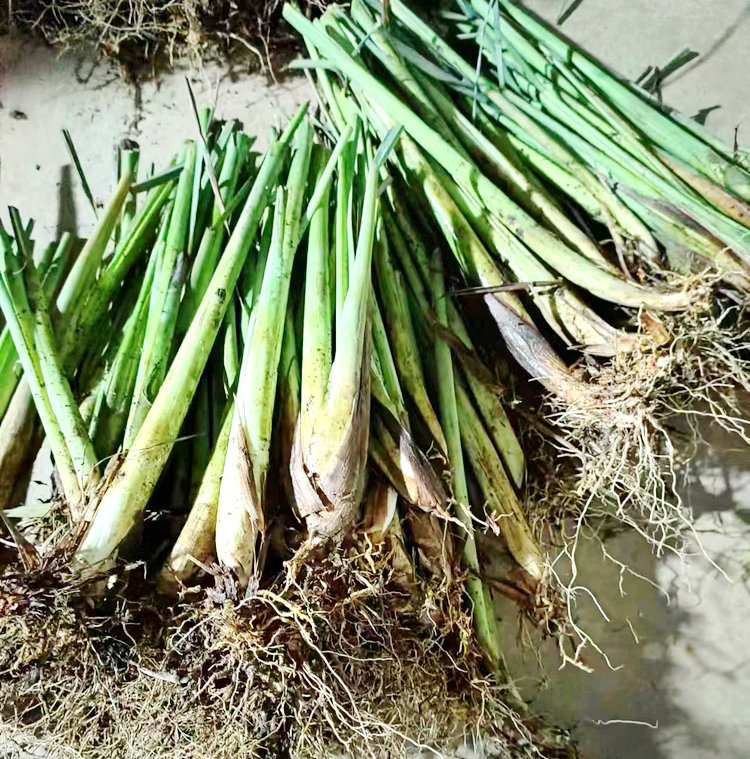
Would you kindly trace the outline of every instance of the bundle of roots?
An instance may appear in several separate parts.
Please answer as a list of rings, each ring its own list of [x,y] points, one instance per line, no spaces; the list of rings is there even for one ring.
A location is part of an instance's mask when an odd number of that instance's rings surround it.
[[[294,38],[280,23],[282,3],[278,0],[260,0],[238,3],[227,0],[26,0],[7,4],[6,30],[20,30],[38,33],[49,43],[69,47],[84,44],[94,45],[100,52],[127,66],[136,68],[160,59],[173,60],[184,56],[197,61],[229,53],[233,50],[250,52],[252,61],[262,70],[279,56],[288,56],[298,48]],[[316,0],[311,0],[310,7],[317,6]]]
[[[549,730],[512,707],[514,688],[487,675],[473,635],[471,618],[461,604],[461,582],[407,589],[393,570],[392,558],[365,541],[328,558],[285,567],[275,582],[238,598],[234,580],[217,569],[211,585],[172,603],[147,591],[140,569],[78,583],[69,572],[69,555],[35,556],[33,566],[17,560],[5,565],[0,581],[0,715],[3,739],[19,751],[46,751],[50,756],[131,757],[332,757],[341,755],[387,757],[427,748],[449,757],[466,742],[484,746],[497,757],[573,756],[566,733]]]
[[[648,336],[630,352],[619,354],[604,366],[584,361],[579,368],[592,392],[578,403],[567,404],[554,397],[548,398],[549,411],[539,458],[547,468],[553,460],[558,473],[544,478],[537,476],[530,480],[537,489],[529,502],[533,504],[532,522],[543,532],[553,523],[580,518],[583,510],[595,517],[615,518],[642,534],[653,545],[657,553],[678,548],[686,532],[692,531],[690,516],[680,499],[680,474],[696,452],[708,424],[719,426],[742,442],[750,443],[750,424],[743,401],[750,389],[750,364],[747,305],[717,295],[713,304],[676,316],[660,318],[660,325],[670,337],[662,346]]]

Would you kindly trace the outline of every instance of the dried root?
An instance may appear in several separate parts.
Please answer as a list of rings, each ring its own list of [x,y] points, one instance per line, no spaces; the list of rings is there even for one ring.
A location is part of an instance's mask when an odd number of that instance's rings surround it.
[[[641,314],[641,323],[649,326],[631,352],[618,354],[606,363],[589,362],[580,367],[584,389],[579,402],[568,404],[550,398],[547,419],[526,418],[524,448],[529,454],[529,477],[526,496],[530,526],[543,544],[558,552],[548,566],[549,587],[562,594],[556,603],[565,609],[559,618],[569,621],[567,641],[574,641],[573,652],[567,651],[562,659],[579,664],[582,646],[594,644],[575,624],[575,600],[582,594],[591,597],[591,589],[580,587],[575,557],[579,542],[600,540],[607,531],[624,527],[635,530],[651,544],[657,556],[667,551],[682,555],[685,535],[695,537],[691,514],[679,495],[680,470],[694,454],[708,425],[717,425],[750,444],[750,416],[741,404],[750,389],[750,326],[746,306],[714,290],[710,302],[697,303],[691,312],[660,316],[656,326],[666,337],[655,341],[653,315]]]
[[[423,584],[409,597],[402,583],[392,577],[390,560],[364,540],[324,559],[318,556],[281,573],[279,582],[237,599],[231,579],[219,576],[201,603],[184,601],[171,608],[154,598],[139,602],[125,600],[128,596],[144,597],[143,582],[131,573],[126,587],[121,579],[94,608],[64,573],[62,556],[31,573],[9,565],[0,584],[3,605],[0,626],[0,737],[26,750],[43,750],[54,756],[193,758],[266,757],[405,756],[414,749],[430,748],[450,757],[465,741],[480,741],[498,757],[569,756],[566,735],[541,730],[534,721],[509,709],[507,689],[485,672],[474,640],[470,617],[462,607],[460,584]]]
[[[689,528],[689,519],[677,492],[679,466],[693,455],[704,423],[719,425],[750,444],[750,419],[739,403],[743,392],[750,390],[750,326],[744,306],[715,300],[712,306],[677,315],[660,316],[660,327],[669,336],[661,344],[646,334],[631,352],[619,354],[606,364],[590,363],[582,367],[588,389],[579,402],[562,404],[552,399],[547,436],[557,449],[559,460],[550,471],[548,451],[542,451],[540,461],[546,468],[544,479],[536,477],[532,518],[540,532],[554,525],[562,532],[565,519],[577,522],[584,516],[612,516],[640,532],[662,553]],[[575,468],[575,484],[570,480],[571,463]]]
[[[10,4],[9,29],[26,29],[38,32],[50,43],[68,47],[83,43],[94,44],[102,53],[127,65],[143,64],[161,56],[172,63],[175,58],[188,57],[197,61],[221,51],[226,52],[234,46],[241,50],[250,51],[262,71],[269,64],[272,53],[296,51],[297,42],[279,23],[282,3],[278,0],[237,3],[218,0],[37,0]],[[312,7],[319,4],[314,0],[306,5]]]

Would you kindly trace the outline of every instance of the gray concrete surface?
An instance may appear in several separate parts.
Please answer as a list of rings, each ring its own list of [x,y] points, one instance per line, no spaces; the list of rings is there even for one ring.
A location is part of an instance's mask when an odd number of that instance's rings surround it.
[[[708,446],[686,476],[685,497],[701,516],[698,523],[703,547],[727,575],[723,577],[703,556],[695,555],[685,564],[674,559],[657,560],[639,539],[625,535],[607,543],[607,551],[643,577],[624,574],[593,545],[581,559],[586,583],[594,590],[607,619],[583,596],[578,608],[583,623],[606,653],[611,666],[595,655],[589,656],[594,675],[567,667],[558,672],[559,660],[551,644],[544,646],[539,660],[517,645],[513,610],[500,602],[511,668],[542,713],[559,722],[571,725],[590,759],[746,759],[750,754],[750,638],[748,634],[750,537],[740,514],[750,512],[750,455],[734,441],[707,429]],[[85,51],[59,57],[32,41],[0,40],[0,208],[11,202],[36,218],[40,243],[66,227],[85,236],[95,220],[69,167],[60,131],[68,127],[80,152],[96,199],[103,202],[113,185],[113,149],[121,137],[132,137],[141,143],[145,160],[163,164],[182,138],[194,135],[183,76],[189,72],[199,100],[212,101],[219,82],[219,114],[238,118],[264,142],[269,125],[282,122],[309,93],[304,78],[292,78],[271,87],[264,77],[244,74],[239,64],[231,73],[210,65],[202,71],[165,73],[137,88],[122,81],[106,65],[95,65]],[[564,32],[628,76],[635,76],[650,64],[660,64],[685,45],[704,54],[663,88],[665,100],[691,115],[708,106],[721,106],[708,115],[707,126],[730,141],[737,126],[740,143],[750,147],[750,3],[743,0],[584,0],[562,28]],[[564,3],[559,0],[532,0],[527,4],[552,19]]]

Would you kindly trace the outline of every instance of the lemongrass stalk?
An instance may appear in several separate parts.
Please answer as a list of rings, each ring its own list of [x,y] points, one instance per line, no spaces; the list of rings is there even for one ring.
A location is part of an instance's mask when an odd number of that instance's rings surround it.
[[[30,470],[33,459],[42,442],[42,432],[29,383],[24,377],[17,385],[4,416],[0,431],[0,509],[4,510],[16,505],[13,500],[19,485],[25,479],[23,475]]]
[[[74,241],[70,233],[64,232],[57,243],[50,246],[51,255],[37,266],[45,296],[48,302],[53,302],[67,269]]]
[[[416,443],[412,435],[410,421],[377,299],[373,295],[371,317],[372,343],[371,370],[371,393],[378,406],[371,411],[371,441],[376,441],[370,455],[406,501],[428,511],[443,510],[446,499],[446,495],[440,481],[428,459]]]
[[[264,209],[268,194],[280,170],[288,142],[302,119],[306,109],[302,107],[279,139],[271,144],[244,207],[189,330],[174,359],[158,394],[131,449],[123,460],[116,479],[105,492],[77,552],[77,558],[83,564],[94,565],[111,559],[122,541],[127,536],[151,495],[177,437],[225,314],[229,302]]]
[[[414,440],[397,370],[377,299],[373,294],[371,316],[372,344],[371,369],[371,394],[381,407],[371,410],[371,441],[374,445],[371,456],[405,501],[428,511],[442,510],[447,499],[440,480],[426,456]]]
[[[89,352],[82,358],[75,376],[75,384],[78,397],[83,397],[101,380],[106,369],[114,359],[126,324],[131,315],[138,298],[143,272],[139,270],[129,276],[122,289],[114,298],[107,316],[108,324],[95,331],[89,342]]]
[[[243,343],[252,335],[251,322],[255,313],[255,309],[261,289],[270,246],[273,228],[273,204],[271,204],[264,215],[260,237],[257,247],[253,255],[249,256],[240,278],[240,310],[239,333]]]
[[[333,171],[352,131],[344,129],[335,148],[326,162],[320,161],[313,190],[305,211],[300,217],[294,209],[286,222],[287,228],[285,235],[292,235],[291,240],[285,238],[284,245],[293,255],[294,239],[300,238],[306,224],[311,223],[310,240],[318,240],[327,224],[327,212],[326,207]],[[296,348],[293,343],[291,324],[286,328],[282,343],[283,352],[280,378],[282,410],[283,449],[288,457],[291,451],[299,404],[300,385],[303,380],[297,376]],[[308,256],[308,267],[311,267],[308,281],[324,286],[328,279],[325,266],[328,258],[327,242],[323,241],[321,248],[324,259],[322,263],[313,256]],[[260,300],[248,322],[248,331],[251,340],[255,340],[255,331],[259,325],[258,321],[261,305]],[[298,177],[290,182],[290,186],[295,188],[296,195],[291,196],[295,208],[302,202],[300,191],[301,185]],[[305,316],[312,330],[317,321],[309,315],[316,304],[314,299],[307,299]],[[298,166],[292,165],[298,175],[304,168],[305,153],[298,150]],[[333,314],[332,302],[329,297],[324,313],[320,314],[328,323]],[[257,282],[263,279],[263,288],[267,287],[264,270],[258,267],[255,274]],[[286,475],[282,475],[284,486],[291,492],[292,487]],[[311,339],[308,349],[311,354],[316,351]],[[315,381],[309,375],[303,379],[308,384]],[[261,319],[261,328],[266,329]],[[240,518],[235,524],[243,522]],[[293,420],[289,415],[294,414]]]
[[[281,468],[281,479],[284,492],[290,504],[294,505],[294,490],[289,466],[293,455],[295,436],[300,413],[301,393],[301,369],[298,353],[297,338],[294,323],[294,310],[290,302],[285,322],[279,371],[279,457]]]
[[[172,352],[172,346],[186,269],[186,247],[196,152],[195,143],[189,142],[185,149],[184,166],[178,184],[174,202],[168,223],[166,237],[154,276],[149,301],[148,318],[130,411],[124,437],[124,448],[130,447],[166,374]]]
[[[725,188],[693,170],[663,150],[656,151],[662,161],[678,176],[700,195],[706,199],[725,214],[745,227],[750,229],[750,203],[737,198]]]
[[[97,377],[95,382],[90,385],[89,392],[79,404],[79,408],[82,418],[87,425],[88,435],[97,453],[99,452],[96,446],[95,437],[96,432],[103,406],[106,390],[107,368],[102,367]]]
[[[23,371],[23,363],[19,361],[17,352],[12,341],[12,336],[6,325],[10,346],[8,360],[13,360],[4,386],[12,387],[11,394],[3,411],[0,427],[0,508],[8,507],[17,483],[23,480],[23,472],[35,456],[43,440],[32,394],[26,379],[17,380]],[[52,253],[49,261],[46,256],[38,263],[47,268],[43,272],[43,286],[48,297],[53,298],[67,262],[67,257],[71,247],[72,240],[66,233]]]
[[[299,242],[302,205],[308,172],[312,145],[312,131],[308,121],[296,133],[294,154],[287,179],[286,194],[281,186],[277,189],[271,242],[258,301],[244,349],[229,446],[219,501],[216,538],[217,555],[221,564],[231,570],[245,586],[261,569],[257,552],[257,540],[265,530],[266,482],[270,461],[271,436],[279,367],[291,273],[297,247]]]
[[[140,157],[140,150],[137,143],[128,139],[124,139],[118,148],[117,157],[118,182],[129,173],[132,178],[132,183],[136,183]],[[119,221],[115,228],[114,237],[115,245],[127,233],[136,213],[136,195],[131,192],[124,203]]]
[[[300,220],[300,237],[304,234],[311,221],[312,217],[319,207],[323,196],[329,192],[330,183],[337,169],[339,158],[350,143],[355,132],[353,127],[348,126],[339,133],[335,146],[328,156],[327,160],[319,174],[318,180],[313,189],[304,212]]]
[[[565,160],[565,148],[523,112],[525,104],[521,103],[520,109],[511,102],[513,92],[506,98],[486,79],[480,77],[479,81],[483,93],[487,94],[499,110],[497,116],[512,133],[515,129],[527,145],[533,149],[534,144],[543,145],[546,156],[534,152],[533,157],[544,162],[544,168],[554,171],[554,180],[560,181],[561,173],[544,157],[551,156],[575,176],[575,182],[586,179],[590,173],[582,164],[575,166],[577,159]],[[589,203],[587,209],[596,218],[600,218],[610,229],[620,257],[628,250],[620,251],[623,242],[629,237],[638,242],[637,254],[646,256],[649,261],[657,262],[651,237],[642,222],[620,201],[616,199],[610,189],[594,178],[593,188],[589,181],[584,187],[575,188],[571,195],[579,202],[586,201],[586,195],[592,194],[603,203],[598,210]],[[609,134],[611,129],[603,119],[598,120],[577,101],[576,109]],[[651,167],[672,176],[655,157],[648,153],[645,157]],[[643,158],[643,149],[633,131],[629,130],[631,146],[635,144]],[[577,91],[565,79],[561,79],[562,89],[576,95]],[[565,174],[563,174],[563,190],[571,194]],[[548,62],[541,56],[537,56],[541,59],[540,70],[545,70]],[[461,66],[461,59],[451,61],[456,66]],[[513,119],[508,120],[508,113],[513,114]],[[594,162],[591,166],[600,166],[601,163]],[[623,232],[626,236],[624,241],[621,236]],[[485,124],[485,129],[493,127]]]
[[[372,375],[371,392],[374,398],[401,423],[408,426],[408,419],[402,390],[379,304],[377,298],[373,296],[372,301],[372,357],[371,369]]]
[[[522,486],[525,474],[525,455],[506,413],[500,398],[473,370],[471,364],[463,359],[459,353],[459,360],[464,371],[465,378],[496,448],[500,454],[510,478],[518,489]],[[448,322],[451,329],[470,351],[474,350],[470,337],[464,323],[453,304],[448,303]]]
[[[16,392],[20,398],[25,395],[32,399],[38,413],[50,445],[66,500],[71,509],[76,509],[82,500],[83,492],[76,468],[62,428],[56,417],[47,387],[36,340],[36,319],[31,307],[22,274],[25,267],[33,265],[21,254],[15,253],[3,238],[0,262],[0,308],[4,315],[24,370],[25,382]],[[27,382],[29,393],[24,390]],[[19,413],[18,418],[26,415]],[[18,455],[23,459],[27,457]]]
[[[217,135],[209,134],[210,162],[216,182],[215,187],[209,169],[209,164],[205,159],[205,151],[201,151],[204,171],[196,171],[197,188],[198,196],[193,200],[195,207],[195,217],[191,216],[190,234],[188,249],[191,258],[195,253],[195,246],[209,224],[216,224],[216,210],[221,217],[221,206],[224,206],[224,214],[228,206],[223,200],[226,194],[226,187],[221,181],[230,142],[234,141],[240,158],[240,163],[237,169],[241,169],[245,158],[245,150],[249,151],[249,138],[245,135],[237,132],[237,121],[225,122]],[[213,122],[218,128],[220,122]],[[221,204],[217,197],[222,198]]]
[[[67,380],[64,376],[56,349],[54,336],[45,293],[34,264],[28,233],[24,232],[18,211],[12,206],[9,210],[16,237],[18,256],[5,259],[5,283],[11,303],[17,304],[18,312],[25,314],[26,310],[30,310],[34,325],[31,345],[27,343],[22,347],[35,357],[42,375],[40,382],[54,416],[64,437],[79,484],[80,490],[83,494],[87,486],[96,484],[98,477],[96,457]],[[77,501],[69,504],[75,516],[81,503]],[[23,269],[8,270],[8,262],[15,265],[23,264]],[[22,315],[19,319],[19,324],[26,317]],[[16,328],[15,335],[23,334]],[[17,351],[22,348],[17,344]]]
[[[472,153],[475,162],[479,165],[491,167],[504,182],[511,184],[511,191],[518,202],[522,203],[538,218],[543,220],[569,244],[574,247],[584,256],[602,268],[614,271],[614,267],[602,253],[598,247],[559,207],[530,176],[519,167],[500,150],[431,83],[424,81],[423,86],[431,95],[433,101],[446,119],[451,119],[454,127]]]
[[[423,239],[420,230],[406,212],[406,204],[399,200],[392,185],[388,189],[389,204],[384,204],[382,212],[390,247],[395,253],[406,277],[412,297],[416,298],[418,315],[426,314],[432,307],[427,291],[429,284],[429,260],[426,250],[426,243]]]
[[[606,300],[634,307],[649,305],[656,309],[672,310],[685,308],[691,298],[688,292],[667,292],[623,280],[580,256],[558,256],[556,248],[547,248],[541,262],[526,249],[529,242],[527,234],[513,234],[513,230],[506,226],[494,207],[486,205],[485,200],[472,190],[453,181],[449,173],[439,161],[432,167],[420,155],[420,150],[409,140],[403,139],[402,150],[407,166],[421,177],[434,173],[464,213],[470,217],[475,226],[484,230],[483,236],[504,259],[519,281],[549,281],[557,271],[573,283]],[[597,343],[600,332],[612,332],[574,295],[564,287],[562,292],[567,300],[578,301],[566,309],[569,313],[558,321],[563,324],[555,329],[564,340],[565,325],[572,324],[587,329],[593,325],[593,334],[582,339],[576,335],[576,342],[586,345]],[[555,309],[550,305],[546,305],[547,320],[553,328],[557,320],[554,315]]]
[[[221,485],[229,442],[234,406],[231,400],[225,412],[218,436],[187,519],[160,573],[158,582],[161,592],[175,592],[179,586],[187,583],[201,568],[209,565],[216,559],[216,519]]]
[[[541,580],[544,572],[544,558],[541,550],[531,531],[516,494],[495,448],[472,404],[467,392],[461,382],[457,381],[456,392],[462,440],[465,452],[482,491],[488,511],[496,519],[496,523],[511,553],[518,563],[537,581]]]
[[[283,326],[284,318],[272,320],[261,316],[261,307],[272,312],[271,296],[278,299],[285,284],[281,281],[285,273],[283,232],[284,228],[285,196],[282,188],[277,188],[273,219],[273,231],[261,295],[246,338],[218,505],[216,524],[216,551],[219,562],[233,572],[241,584],[246,585],[259,573],[257,542],[265,527],[265,485],[270,459],[270,423],[275,399],[278,364],[277,345],[273,343],[273,330]],[[271,405],[271,412],[263,414],[257,403]],[[281,336],[277,338],[280,350]]]
[[[188,255],[193,258],[195,254],[195,249],[202,236],[202,225],[198,222],[200,213],[210,201],[210,195],[211,189],[209,185],[208,168],[209,162],[216,172],[223,156],[211,147],[212,138],[209,132],[212,116],[212,112],[210,108],[205,107],[200,109],[197,120],[201,149],[197,151],[194,160],[192,178],[192,188],[190,192],[190,204],[185,247]]]
[[[374,242],[378,220],[378,173],[393,145],[396,133],[388,136],[372,161],[367,173],[357,245],[350,271],[350,279],[336,331],[334,353],[322,398],[316,398],[312,409],[305,407],[304,394],[300,414],[313,413],[312,423],[300,421],[300,428],[305,426],[312,431],[305,445],[298,434],[291,469],[297,507],[306,521],[311,536],[320,539],[339,539],[348,532],[356,520],[364,489],[370,424],[371,332],[370,324],[371,270]],[[302,362],[304,376],[306,356],[306,350]]]
[[[413,327],[406,293],[401,275],[390,258],[386,238],[383,234],[376,243],[375,254],[375,268],[377,275],[380,294],[383,300],[385,317],[388,327],[390,342],[401,382],[416,406],[440,451],[446,453],[446,443],[441,427],[426,388],[420,360],[420,353]]]
[[[22,369],[7,323],[0,333],[0,419],[3,418],[22,374]],[[72,237],[66,232],[61,237],[58,243],[49,246],[44,256],[39,262],[39,270],[45,295],[48,301],[53,298],[63,274],[72,245]]]
[[[404,422],[393,422],[400,417],[386,414],[383,408],[376,406],[371,409],[370,438],[368,444],[368,453],[372,461],[407,504],[424,513],[445,515],[445,509],[448,499],[443,483],[426,457],[418,447],[411,436],[407,416]],[[374,392],[376,374],[372,374],[373,398],[378,399]]]
[[[401,387],[378,300],[374,289],[371,298],[371,395],[393,418],[408,426],[408,416]]]
[[[567,109],[572,109],[589,122],[591,126],[583,125],[585,131],[591,128],[608,136],[626,150],[655,172],[671,182],[675,182],[677,177],[670,167],[662,161],[641,133],[623,116],[592,88],[560,62],[553,59],[553,64],[556,70],[554,77],[556,84],[561,81],[568,82],[574,90],[574,94],[570,96],[561,91],[558,84],[557,97],[561,99]],[[591,113],[594,107],[598,113]],[[545,80],[545,90],[549,87]]]
[[[400,423],[394,424],[394,417],[389,417],[379,408],[375,408],[371,415],[371,440],[377,441],[372,453],[373,459],[406,502],[423,511],[444,516],[448,497],[440,477],[427,457],[414,441],[408,424]]]
[[[371,264],[374,250],[378,215],[377,174],[383,159],[376,156],[368,172],[362,204],[360,225],[349,286],[343,305],[341,320],[336,332],[335,351],[325,391],[326,400],[324,406],[348,409],[352,399],[357,398],[357,404],[362,402],[358,397],[362,384],[363,356],[369,353],[370,333]],[[364,403],[369,406],[369,398]],[[343,403],[338,402],[343,398]]]
[[[584,256],[602,268],[616,271],[614,267],[597,246],[565,213],[549,196],[539,183],[514,160],[469,120],[436,86],[416,75],[446,119],[451,119],[457,133],[472,154],[476,163],[491,170],[505,183],[510,183],[510,191],[516,201],[525,205],[528,210],[555,230],[566,242],[574,247]],[[646,246],[650,257],[656,256],[656,245],[643,225],[637,241]],[[579,180],[580,191],[590,198],[597,214],[607,213]]]
[[[310,443],[319,406],[324,398],[333,359],[333,332],[331,322],[332,307],[335,302],[334,282],[329,271],[330,255],[328,231],[329,227],[328,200],[326,195],[310,223],[308,233],[303,314],[304,356],[301,366],[301,402],[303,409],[299,422],[299,433],[302,447],[307,447]]]
[[[0,420],[4,416],[13,394],[22,375],[22,371],[9,329],[6,323],[0,334]]]
[[[178,179],[182,171],[182,165],[176,162],[177,158],[176,156],[169,168],[159,174],[155,174],[154,165],[151,164],[150,174],[146,179],[132,185],[131,192],[136,195],[173,182]],[[142,215],[142,211],[137,214],[138,218]],[[152,200],[154,196],[151,194],[148,198]]]
[[[617,185],[618,194],[622,197],[623,202],[637,213],[640,205],[646,203],[672,211],[675,215],[684,217],[690,210],[685,208],[683,202],[687,195],[679,193],[677,188],[671,192],[662,187],[657,187],[641,174],[637,166],[626,167],[611,160],[606,150],[600,150],[570,132],[569,138],[592,165],[600,165],[605,167]],[[735,238],[738,242],[728,249],[725,245],[714,245],[706,244],[702,246],[714,267],[721,273],[731,276],[743,271],[747,272],[750,262],[749,248],[746,239],[748,231],[737,222],[731,222],[734,226]],[[704,227],[710,230],[711,224],[703,222]],[[704,236],[709,237],[709,231]],[[547,118],[542,114],[541,119]]]
[[[29,299],[32,306],[36,322],[34,336],[47,393],[54,414],[61,431],[64,436],[79,483],[81,494],[97,484],[99,479],[98,460],[87,429],[67,379],[63,374],[61,362],[56,349],[55,338],[44,293],[30,264],[27,276]],[[74,518],[81,517],[84,504],[80,500],[70,503]]]
[[[520,300],[513,293],[503,292],[501,287],[505,280],[480,240],[444,187],[432,174],[429,166],[415,150],[413,155],[428,205],[460,267],[468,281],[477,282],[488,289],[498,287],[498,293],[490,293],[484,298],[497,321],[499,328],[511,347],[523,339],[515,333],[526,328],[533,329],[533,323]],[[413,258],[425,282],[429,282],[429,262],[423,245],[409,220],[409,215],[397,193],[392,193],[391,198],[397,213],[398,225],[392,224],[390,229],[394,240],[399,246],[398,230],[403,236],[403,243],[400,247],[403,263]],[[558,358],[553,358],[550,346],[549,353],[551,361],[547,368],[551,374],[534,375],[562,382],[559,389],[568,381],[566,372]],[[411,276],[412,290],[419,298],[421,312],[426,315],[430,309],[419,274],[414,270]],[[531,365],[523,352],[519,351],[516,357],[528,370]],[[505,307],[501,310],[497,309],[496,301]],[[408,140],[403,140],[405,146],[411,146]],[[543,338],[539,335],[540,346]],[[515,348],[510,349],[516,355]],[[404,255],[405,248],[409,253]]]
[[[474,364],[467,361],[464,355],[459,353],[459,358],[472,391],[497,448],[510,475],[518,487],[522,485],[526,466],[525,456],[499,398],[474,371]],[[407,220],[403,218],[403,212],[396,211],[403,228],[389,216],[386,217],[389,222],[389,233],[402,262],[413,258],[416,265],[410,283],[422,310],[426,313],[428,306],[424,285],[432,277],[427,252],[422,241]],[[470,352],[474,350],[469,334],[454,304],[449,301],[447,305],[448,327]],[[407,245],[404,235],[409,235],[410,244]],[[433,317],[425,316],[427,322]]]
[[[88,296],[123,206],[127,198],[134,176],[129,172],[125,172],[120,180],[115,193],[82,250],[77,257],[56,301],[56,307],[62,318],[63,330],[70,323],[71,314],[79,310],[82,302]]]
[[[368,453],[376,467],[405,500],[411,501],[411,497],[402,472],[400,461],[400,452],[396,441],[378,413],[375,411],[372,416]]]
[[[236,382],[239,375],[239,346],[237,330],[236,310],[232,302],[225,313],[225,326],[224,339],[222,345],[223,370],[222,375],[222,384],[226,398],[231,398],[236,388]]]
[[[335,266],[335,278],[336,326],[340,326],[344,303],[349,284],[349,251],[355,247],[354,230],[352,221],[353,197],[353,181],[356,152],[360,129],[359,122],[357,122],[354,138],[349,142],[339,158],[338,165],[338,180],[336,186],[336,201],[334,223]]]
[[[190,503],[195,500],[211,456],[212,443],[211,438],[211,405],[210,392],[211,388],[210,377],[205,376],[203,381],[199,384],[194,401],[193,415],[193,435],[190,460],[190,486],[189,493]]]
[[[169,220],[173,207],[173,199],[165,210],[165,216],[160,227],[158,235],[150,254],[147,269],[149,287],[148,298],[141,302],[145,309],[143,321],[138,325],[140,333],[137,338],[136,358],[137,362],[135,379],[128,404],[126,423],[123,433],[123,439],[126,447],[131,443],[134,436],[137,432],[137,427],[131,428],[136,422],[136,413],[141,414],[144,406],[148,405],[147,400],[143,396],[143,390],[151,363],[154,336],[155,332],[155,317],[151,304],[152,295],[158,297],[157,288],[157,282],[164,259],[165,242],[169,226]],[[147,338],[151,338],[149,346],[145,345]]]
[[[604,180],[571,152],[540,127],[529,130],[528,125],[536,123],[529,118],[523,127],[512,121],[513,128],[500,129],[500,121],[489,118],[486,106],[476,113],[475,117],[483,132],[497,145],[510,148],[514,153],[522,155],[556,186],[578,203],[593,217],[609,228],[613,241],[619,246],[634,247],[637,255],[654,263],[658,261],[659,252],[650,230],[630,209]],[[518,141],[513,129],[522,132],[527,138],[525,142]],[[464,111],[470,107],[468,96],[463,98]],[[541,142],[528,136],[534,132],[543,138]],[[550,143],[557,148],[550,153],[547,149]]]
[[[222,477],[224,471],[234,410],[233,396],[237,374],[239,370],[236,337],[236,326],[233,318],[234,308],[230,306],[227,310],[224,322],[224,341],[222,347],[225,381],[222,397],[226,394],[229,400],[225,403],[222,417],[214,423],[219,426],[215,431],[213,445],[208,462],[203,471],[197,492],[191,500],[192,505],[186,521],[158,577],[158,586],[161,592],[173,594],[186,584],[203,568],[213,563],[216,559],[215,537],[216,533],[216,518]]]
[[[456,503],[455,512],[464,527],[462,553],[464,565],[469,573],[465,581],[466,591],[471,604],[477,640],[491,665],[499,670],[502,676],[507,677],[500,647],[496,619],[490,594],[480,575],[480,567],[466,481],[452,360],[449,346],[443,340],[437,339],[434,346],[434,355],[441,422],[446,438],[449,464],[451,472],[451,486]],[[434,298],[434,307],[439,321],[447,327],[447,308],[440,256],[436,254],[432,260],[433,265],[432,290]]]

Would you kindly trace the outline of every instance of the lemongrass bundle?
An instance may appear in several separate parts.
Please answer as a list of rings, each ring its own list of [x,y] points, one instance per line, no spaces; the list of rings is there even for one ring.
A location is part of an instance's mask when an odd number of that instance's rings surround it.
[[[592,493],[614,503],[613,513],[645,534],[660,548],[687,524],[676,495],[667,498],[677,452],[668,428],[671,415],[700,413],[705,401],[717,422],[748,438],[747,423],[735,403],[730,381],[748,386],[741,309],[729,302],[716,303],[713,287],[721,279],[744,294],[747,279],[747,237],[742,210],[743,167],[606,73],[515,5],[503,2],[498,22],[485,3],[464,3],[453,17],[460,35],[474,38],[487,70],[463,59],[408,7],[395,0],[389,25],[381,25],[363,2],[354,2],[349,13],[333,5],[316,22],[304,18],[290,5],[284,10],[289,21],[303,35],[315,67],[326,66],[317,81],[331,118],[354,108],[364,115],[373,134],[382,138],[393,126],[405,127],[392,159],[401,196],[409,198],[409,214],[439,231],[466,281],[484,301],[512,357],[551,393],[552,419],[581,468],[574,488],[587,497]],[[670,256],[687,249],[700,257],[697,274],[670,270]],[[682,137],[671,160],[666,133]],[[626,107],[632,98],[641,98],[632,115]],[[716,186],[703,197],[699,188],[710,182]],[[688,182],[685,165],[701,176]]]
[[[240,217],[229,239],[193,321],[142,424],[113,481],[101,497],[90,525],[78,550],[79,561],[92,566],[111,560],[145,506],[162,471],[182,425],[229,303],[228,295],[234,288],[258,226],[269,190],[269,186],[279,172],[285,148],[305,112],[301,112],[269,150],[261,168],[256,176]]]
[[[363,753],[386,747],[396,755],[415,743],[444,749],[460,739],[467,721],[477,725],[501,751],[556,749],[558,738],[525,726],[525,710],[504,667],[492,602],[477,546],[479,531],[496,524],[529,587],[543,586],[544,561],[514,489],[524,478],[524,455],[467,328],[405,207],[398,206],[390,164],[400,129],[371,132],[345,97],[334,130],[317,131],[302,108],[256,166],[250,138],[204,111],[199,117],[205,144],[185,144],[167,171],[136,182],[137,154],[121,153],[122,182],[105,222],[66,270],[67,242],[34,256],[30,229],[12,212],[13,236],[3,233],[1,308],[24,373],[2,420],[17,430],[16,397],[40,417],[69,514],[61,522],[54,502],[31,528],[25,505],[7,512],[9,530],[20,556],[0,572],[0,637],[10,653],[0,694],[3,711],[17,706],[28,661],[45,661],[44,698],[52,723],[36,726],[53,744],[64,731],[72,745],[92,743],[108,751],[135,725],[128,703],[145,703],[153,728],[135,733],[137,751],[167,724],[176,703],[188,731],[202,721],[190,751],[220,756],[247,748],[248,732],[267,725],[248,750],[276,750],[280,734],[293,757],[342,749]],[[88,639],[92,613],[108,644],[124,645],[138,672],[113,674]],[[189,666],[190,694],[165,677],[145,696],[153,672],[163,672],[176,652]],[[119,638],[114,603],[138,625],[127,643]],[[234,715],[219,731],[205,728],[207,714],[218,707]],[[94,721],[73,722],[83,701],[96,704]],[[27,599],[53,599],[44,618]],[[73,337],[90,338],[88,356]],[[17,488],[21,463],[8,481]],[[266,688],[281,671],[284,683]],[[59,291],[55,310],[46,302]]]
[[[327,217],[322,209],[311,221],[306,290],[305,328],[303,343],[314,363],[309,363],[305,352],[301,367],[301,391],[300,418],[292,465],[292,476],[297,506],[307,523],[309,532],[325,539],[340,538],[350,530],[356,520],[364,489],[370,425],[370,402],[369,371],[371,347],[370,317],[371,265],[377,217],[377,189],[379,168],[383,158],[370,156],[365,189],[362,201],[360,227],[355,251],[346,251],[349,282],[334,281],[335,288],[344,288],[340,318],[337,322],[335,348],[332,336],[332,296],[335,291],[327,281],[326,266],[329,250],[327,239]],[[351,177],[339,177],[341,182],[353,181]]]

